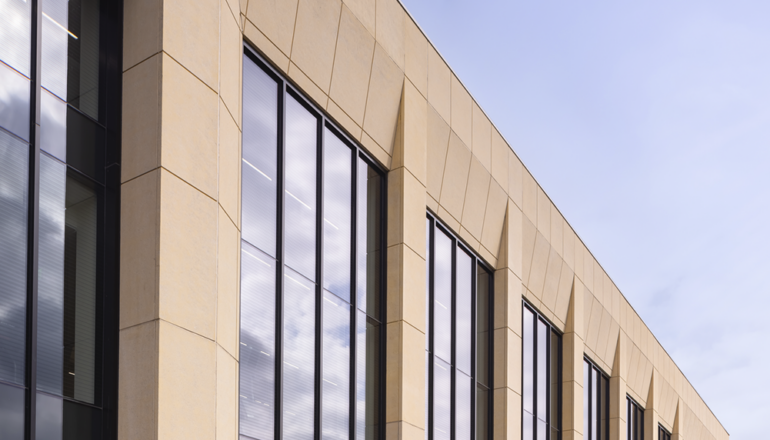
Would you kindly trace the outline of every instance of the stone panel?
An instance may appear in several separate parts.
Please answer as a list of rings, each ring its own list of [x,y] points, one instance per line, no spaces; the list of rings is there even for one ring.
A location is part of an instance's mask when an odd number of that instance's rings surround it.
[[[291,53],[291,61],[305,73],[310,80],[324,92],[328,94],[331,78],[341,10],[341,0],[299,0],[294,37]]]
[[[125,72],[144,60],[161,51],[163,22],[163,2],[159,0],[136,0],[125,3],[123,12],[124,16],[123,39],[123,68]]]
[[[158,439],[158,395],[159,388],[158,377],[158,350],[159,338],[158,329],[159,321],[155,320],[135,326],[120,331],[119,338],[120,347],[119,354],[119,400],[120,416],[118,420],[118,437],[122,440],[153,440]]]
[[[429,44],[428,49],[428,99],[430,103],[447,123],[451,122],[450,80],[451,73],[449,68],[433,46]]]
[[[491,172],[493,177],[508,195],[510,193],[509,180],[509,162],[512,151],[498,131],[492,125],[491,130]]]
[[[474,100],[472,107],[472,118],[473,122],[472,133],[472,151],[486,169],[491,173],[492,169],[492,124]]]
[[[192,2],[181,0],[163,0],[163,50],[213,90],[218,90],[219,80],[219,14],[220,0],[199,0]]]
[[[404,77],[403,71],[390,59],[380,45],[376,43],[373,63],[363,129],[387,152],[392,155]]]
[[[470,95],[463,85],[453,73],[451,76],[451,118],[450,125],[452,129],[466,145],[471,146],[473,142],[472,133],[472,107],[473,103]]]
[[[330,92],[330,96],[359,126],[363,125],[364,114],[371,70],[374,47],[374,39],[364,26],[347,7],[343,5],[332,79]]]
[[[407,16],[405,20],[405,74],[420,92],[426,99],[428,95],[428,43],[427,39],[411,17]]]
[[[144,61],[123,74],[122,127],[122,146],[121,181],[125,182],[140,175],[156,168],[160,165],[161,138],[161,81],[162,73],[161,68],[162,54],[158,54]]]
[[[445,170],[439,202],[455,219],[461,219],[466,188],[471,161],[471,152],[453,131],[450,135]]]
[[[394,61],[401,71],[404,71],[404,23],[406,18],[406,14],[400,3],[396,0],[376,0],[376,39],[391,59]]]
[[[247,15],[248,19],[287,57],[292,56],[292,43],[297,15],[298,0],[249,0],[248,10],[244,11]]]
[[[344,3],[350,10],[366,28],[370,35],[375,36],[375,22],[376,0],[344,0]]]
[[[461,221],[463,226],[470,232],[477,241],[481,238],[481,233],[483,228],[483,224],[491,176],[475,156],[472,156],[466,191],[462,217]]]
[[[445,168],[450,132],[449,126],[430,104],[427,107],[427,169],[427,189],[429,194],[433,197],[438,200],[440,197]]]
[[[240,239],[238,231],[221,207],[219,210],[218,229],[217,290],[217,326],[216,341],[234,358],[238,359],[239,347],[238,343],[239,333],[239,315],[238,311],[240,270],[239,258],[240,254]]]
[[[499,257],[501,242],[501,237],[506,214],[506,208],[508,200],[506,193],[497,181],[491,179],[488,197],[486,203],[486,207],[483,228],[481,238],[481,244],[492,253]],[[514,244],[520,247],[520,240]]]

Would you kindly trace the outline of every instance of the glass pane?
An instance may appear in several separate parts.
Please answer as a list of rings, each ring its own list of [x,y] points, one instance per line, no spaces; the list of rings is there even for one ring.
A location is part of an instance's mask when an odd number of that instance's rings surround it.
[[[25,393],[24,389],[0,384],[0,438],[10,440],[24,440],[25,404]]]
[[[489,440],[489,407],[490,391],[483,387],[477,385],[476,390],[477,393],[476,398],[476,440]]]
[[[31,32],[31,0],[0,0],[0,42],[0,60],[17,70],[29,78],[30,74]]]
[[[102,127],[69,106],[67,112],[67,129],[66,133],[67,151],[67,164],[100,182],[104,182],[104,167],[105,133]]]
[[[65,226],[66,181],[66,166],[55,159],[43,154],[40,160],[39,261],[38,322],[38,346],[37,389],[61,396],[63,389],[63,379],[62,368],[64,356],[63,338],[64,294]]]
[[[547,438],[548,428],[546,422],[538,419],[537,422],[537,440],[546,440]]]
[[[430,436],[430,432],[428,428],[429,424],[430,408],[429,402],[430,402],[431,383],[430,382],[430,366],[431,358],[430,354],[428,350],[426,350],[425,355],[425,392],[424,396],[425,400],[425,425],[424,438],[427,440]]]
[[[63,101],[45,90],[41,90],[41,119],[40,132],[41,138],[40,145],[42,150],[45,151],[64,162],[67,160],[66,154],[67,138],[67,104]]]
[[[240,381],[240,433],[256,439],[272,439],[274,434],[274,392],[276,292],[275,287],[276,267],[273,259],[243,241],[241,260]]]
[[[534,314],[528,309],[524,307],[523,314],[523,408],[524,410],[530,413],[534,413],[534,393],[535,389],[534,378]]]
[[[316,210],[317,130],[318,119],[288,94],[286,100],[285,185],[285,263],[311,280],[315,280],[316,268]]]
[[[586,439],[590,438],[590,398],[591,394],[590,391],[591,364],[586,360],[584,360],[583,383],[583,398],[584,416],[583,425]]]
[[[322,398],[322,438],[327,439],[348,439],[350,431],[350,348],[350,323],[351,309],[350,305],[327,291],[324,291],[323,312],[322,356],[323,362]]]
[[[456,317],[455,336],[456,340],[455,345],[456,367],[461,371],[467,374],[471,374],[471,359],[473,358],[472,347],[473,330],[472,323],[473,304],[472,295],[472,287],[473,263],[471,257],[458,247],[457,251],[456,272]]]
[[[29,183],[28,170],[29,146],[0,130],[0,317],[0,357],[0,380],[21,385],[25,384],[25,339],[27,283],[27,239],[28,187]]]
[[[29,140],[30,93],[30,80],[2,63],[0,63],[0,126],[20,137],[25,140]],[[21,2],[21,0],[1,0],[5,2],[11,1],[16,2]],[[0,14],[0,23],[3,19],[2,14]],[[5,44],[0,44],[0,51],[3,46]],[[0,35],[4,31],[0,29]]]
[[[594,368],[592,368],[591,387],[591,418],[590,422],[591,428],[591,440],[599,440],[598,426],[597,421],[599,417],[598,408],[598,401],[599,395],[598,391],[599,385],[599,375],[598,371]]]
[[[380,328],[374,321],[368,320],[365,314],[359,310],[357,314],[357,349],[356,398],[356,425],[356,440],[376,440],[379,423],[378,414],[378,397],[380,378],[380,357],[379,353],[380,345]]]
[[[382,220],[382,187],[383,179],[380,173],[374,168],[370,166],[362,159],[358,157],[357,211],[357,307],[376,319],[380,319],[380,288],[381,276],[380,263],[383,257],[381,234]]]
[[[91,407],[74,403],[68,401],[64,401],[63,408],[63,440],[102,440],[102,415],[101,411]]]
[[[70,34],[68,41],[67,99],[69,103],[94,119],[99,119],[99,62],[100,42],[99,38],[100,30],[100,0],[68,0],[68,27]]]
[[[324,257],[323,261],[324,275],[323,282],[324,288],[346,301],[350,302],[351,288],[351,228],[352,190],[351,149],[326,127],[323,132],[325,137],[324,152],[324,193],[323,204]]]
[[[559,348],[560,350],[559,336],[555,331],[551,331],[550,334],[551,339],[550,344],[550,386],[549,390],[550,394],[550,412],[549,425],[553,428],[560,429],[559,406],[560,398],[559,394],[560,390],[560,383],[561,379],[559,373]]]
[[[42,86],[65,101],[67,97],[68,39],[78,37],[68,30],[68,0],[46,0],[41,2],[43,10],[42,29],[41,74]]]
[[[476,296],[477,318],[476,324],[477,328],[477,346],[476,344],[477,358],[476,377],[478,382],[491,387],[489,371],[491,362],[490,347],[490,335],[491,329],[490,320],[489,297],[490,274],[480,265],[478,265],[477,276],[477,292]]]
[[[63,395],[81,401],[97,405],[100,380],[100,350],[97,346],[97,334],[100,324],[97,312],[97,276],[98,248],[97,244],[98,230],[98,196],[92,184],[81,180],[70,174],[67,179],[64,248],[65,252],[63,309],[64,313],[63,332],[64,356],[61,374],[63,378]]]
[[[451,424],[451,366],[437,358],[434,358],[433,387],[433,440],[450,440]]]
[[[599,422],[600,440],[609,440],[609,382],[607,378],[601,375],[600,376],[600,384],[601,388],[599,393],[600,397],[599,402]]]
[[[547,389],[548,381],[547,377],[548,371],[547,352],[547,345],[549,334],[549,329],[543,321],[537,320],[537,392],[536,396],[537,402],[537,416],[540,420],[547,421]]]
[[[533,424],[534,420],[534,416],[528,412],[524,412],[522,422],[522,440],[534,440],[534,436],[535,434]]]
[[[455,379],[456,386],[455,395],[455,440],[471,440],[471,421],[473,413],[472,410],[472,393],[474,388],[472,378],[456,370]]]
[[[38,393],[36,399],[36,440],[62,440],[62,430],[63,416],[62,399],[50,396],[46,394]]]
[[[242,178],[242,238],[271,256],[276,257],[276,230],[277,188],[278,177],[277,168],[278,140],[277,136],[278,124],[278,84],[244,54],[243,65],[243,91]]]
[[[285,439],[298,440],[312,440],[314,432],[315,346],[315,285],[294,271],[285,267],[284,292],[284,313],[283,334],[284,338],[283,393],[283,431]]]
[[[425,305],[426,303],[425,312],[425,327],[426,331],[425,342],[425,346],[426,350],[430,350],[430,337],[431,333],[430,330],[431,326],[430,315],[430,290],[431,268],[431,221],[428,217],[426,220],[426,288]],[[428,363],[426,363],[426,372],[428,369]],[[426,437],[427,435],[427,429],[426,431]]]
[[[434,318],[433,322],[434,348],[435,355],[446,361],[451,361],[452,323],[452,242],[449,236],[437,228],[435,232],[434,277],[434,297],[433,306]]]

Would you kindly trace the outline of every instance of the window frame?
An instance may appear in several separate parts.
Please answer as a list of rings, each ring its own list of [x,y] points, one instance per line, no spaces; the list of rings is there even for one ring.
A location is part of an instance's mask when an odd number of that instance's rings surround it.
[[[671,433],[667,430],[660,424],[658,426],[658,440],[671,440]]]
[[[357,354],[358,306],[356,287],[358,282],[357,263],[358,229],[358,177],[362,167],[358,166],[360,159],[378,172],[382,180],[380,186],[380,225],[379,238],[382,254],[379,262],[380,278],[378,282],[379,296],[378,303],[379,317],[373,317],[363,310],[367,320],[378,321],[378,382],[376,386],[378,399],[376,411],[378,422],[376,438],[385,439],[385,408],[384,400],[386,388],[387,259],[385,255],[387,238],[387,168],[364,148],[305,94],[255,47],[243,40],[244,55],[277,83],[277,128],[276,239],[275,317],[274,416],[274,440],[283,438],[283,418],[284,300],[285,296],[284,281],[287,264],[285,256],[286,142],[286,97],[291,97],[317,119],[316,140],[316,164],[315,279],[308,281],[314,284],[315,315],[314,332],[314,439],[321,439],[323,435],[322,405],[323,354],[324,236],[324,155],[325,133],[327,129],[351,150],[351,172],[350,275],[351,287],[350,304],[349,401],[349,439],[357,438]],[[240,410],[238,416],[238,436],[247,439],[251,437],[240,433]],[[258,249],[256,245],[246,242]]]
[[[609,385],[610,376],[605,373],[601,368],[586,355],[584,355],[584,363],[588,363],[591,369],[591,374],[589,374],[589,384],[583,384],[584,390],[588,388],[589,404],[587,409],[588,413],[589,426],[584,427],[587,439],[592,439],[592,426],[591,422],[595,415],[592,412],[593,405],[592,404],[593,395],[592,391],[593,383],[593,371],[598,372],[601,376],[607,380],[607,384]],[[599,396],[599,402],[597,405],[597,409],[601,403],[603,398],[606,402],[606,423],[602,427],[600,423],[601,418],[597,418],[597,426],[600,426],[599,435],[601,435],[603,431],[607,432],[607,437],[598,437],[598,440],[605,438],[609,438],[610,423],[609,402],[611,398],[610,395],[609,387],[607,387],[605,392]]]
[[[626,423],[626,440],[644,440],[645,436],[644,429],[644,420],[645,408],[629,395],[627,395],[626,402],[627,402]],[[633,418],[633,427],[631,422]],[[634,415],[632,418],[632,410]],[[641,421],[639,417],[639,416],[641,416]]]
[[[563,413],[563,341],[564,335],[555,325],[524,298],[522,298],[522,330],[524,325],[523,315],[529,310],[534,316],[534,327],[533,332],[537,327],[538,320],[548,325],[549,336],[554,333],[558,335],[559,339],[558,356],[557,364],[558,378],[557,382],[558,386],[557,396],[558,439],[551,439],[551,428],[552,422],[550,408],[551,403],[550,380],[545,380],[548,387],[546,394],[547,429],[546,436],[546,440],[561,440],[563,436],[563,429],[562,425]],[[537,332],[534,333],[533,340],[533,359],[535,359],[535,363],[533,367],[533,406],[535,422],[533,425],[533,438],[537,438],[537,384],[538,380],[537,355]],[[521,438],[524,439],[524,425],[523,420],[525,413],[523,402],[524,396],[524,353],[523,332],[522,332],[521,381],[522,398],[521,413],[522,418],[521,431]],[[551,361],[551,338],[548,337],[546,353],[549,366]],[[545,370],[550,374],[550,367]]]
[[[451,320],[451,359],[449,363],[451,367],[450,420],[451,427],[450,438],[455,438],[456,389],[456,338],[455,334],[457,311],[456,305],[457,293],[456,279],[457,271],[457,251],[465,252],[472,259],[471,289],[472,305],[471,318],[472,326],[471,349],[471,377],[473,385],[471,395],[471,418],[470,435],[472,440],[476,440],[477,428],[477,388],[480,384],[478,380],[478,349],[477,345],[478,323],[477,315],[478,297],[478,267],[483,268],[489,275],[488,307],[489,339],[487,344],[489,353],[488,370],[489,385],[480,385],[488,390],[487,440],[492,440],[494,413],[494,293],[494,268],[479,256],[435,214],[428,209],[426,219],[430,226],[426,241],[429,245],[426,278],[427,289],[426,296],[426,317],[428,315],[426,349],[428,359],[426,389],[427,400],[425,405],[427,422],[425,438],[429,440],[434,439],[433,394],[435,356],[434,341],[434,320],[435,236],[437,228],[447,235],[452,243],[451,276],[452,313]]]

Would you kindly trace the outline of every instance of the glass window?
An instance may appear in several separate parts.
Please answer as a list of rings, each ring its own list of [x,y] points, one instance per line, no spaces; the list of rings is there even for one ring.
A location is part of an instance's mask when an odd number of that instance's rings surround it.
[[[584,358],[584,381],[583,385],[584,393],[584,425],[587,429],[586,438],[592,440],[605,440],[609,438],[609,378],[590,359]]]
[[[666,429],[659,425],[659,439],[657,440],[671,440],[671,435]]]
[[[24,440],[25,420],[25,393],[24,389],[0,383],[0,438],[10,440]]]
[[[275,357],[275,287],[276,265],[274,260],[254,247],[243,241],[242,245],[241,266],[240,341],[240,407],[241,433],[256,439],[272,438],[274,431],[274,397],[275,383],[274,379]]]
[[[559,440],[561,431],[561,415],[559,409],[561,402],[561,372],[560,368],[561,338],[555,329],[541,316],[525,302],[523,309],[523,332],[522,355],[523,386],[522,425],[523,439],[528,440]]]
[[[29,140],[30,94],[30,80],[5,64],[0,62],[0,127],[27,141]],[[4,14],[0,13],[0,23],[2,22]],[[6,46],[5,42],[4,44],[0,44],[0,50]],[[6,29],[0,29],[0,36],[4,31]],[[21,3],[23,0],[10,0]],[[0,41],[8,41],[1,38]]]
[[[0,131],[0,313],[3,317],[0,321],[0,359],[0,381],[21,385],[25,385],[25,341],[27,289],[28,191],[29,179],[29,151],[28,146],[7,133]]]
[[[0,60],[28,78],[31,76],[30,64],[31,44],[31,0],[3,0],[0,5],[0,42]]]
[[[457,238],[446,230],[430,213],[426,223],[427,274],[426,281],[426,427],[426,439],[444,439],[469,440],[473,438],[490,439],[492,398],[491,346],[492,342],[491,297],[491,274],[479,259],[464,248]]]
[[[644,412],[641,406],[629,396],[627,396],[627,440],[644,440]]]
[[[246,47],[244,58],[242,190],[242,245],[240,395],[240,434],[243,439],[273,439],[278,432],[282,439],[309,439],[313,438],[375,440],[381,436],[382,336],[383,196],[383,173],[321,114]]]

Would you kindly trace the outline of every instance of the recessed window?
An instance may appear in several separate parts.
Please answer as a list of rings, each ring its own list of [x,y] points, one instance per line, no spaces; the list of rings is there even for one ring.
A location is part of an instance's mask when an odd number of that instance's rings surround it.
[[[586,434],[586,440],[609,440],[609,378],[593,362],[586,358],[584,361],[584,373],[583,384],[584,394],[583,398],[584,404],[584,431]]]
[[[627,440],[644,440],[644,410],[636,401],[629,396],[627,396],[627,417],[626,421],[627,425]]]
[[[659,425],[659,431],[658,429],[659,435],[659,440],[671,440],[671,435],[666,429]]]
[[[308,439],[320,435],[326,438],[373,440],[382,436],[383,357],[384,337],[383,277],[384,175],[379,166],[336,128],[328,119],[247,47],[243,62],[242,225],[240,351],[240,434],[242,439]]]
[[[523,362],[522,429],[522,439],[527,440],[561,440],[561,336],[553,326],[533,308],[524,301],[523,314],[523,349],[522,358]]]
[[[426,319],[427,325],[426,352],[426,439],[443,440],[491,439],[492,395],[492,309],[492,273],[483,262],[460,243],[458,239],[439,223],[432,215],[428,215],[426,224],[427,250]]]

